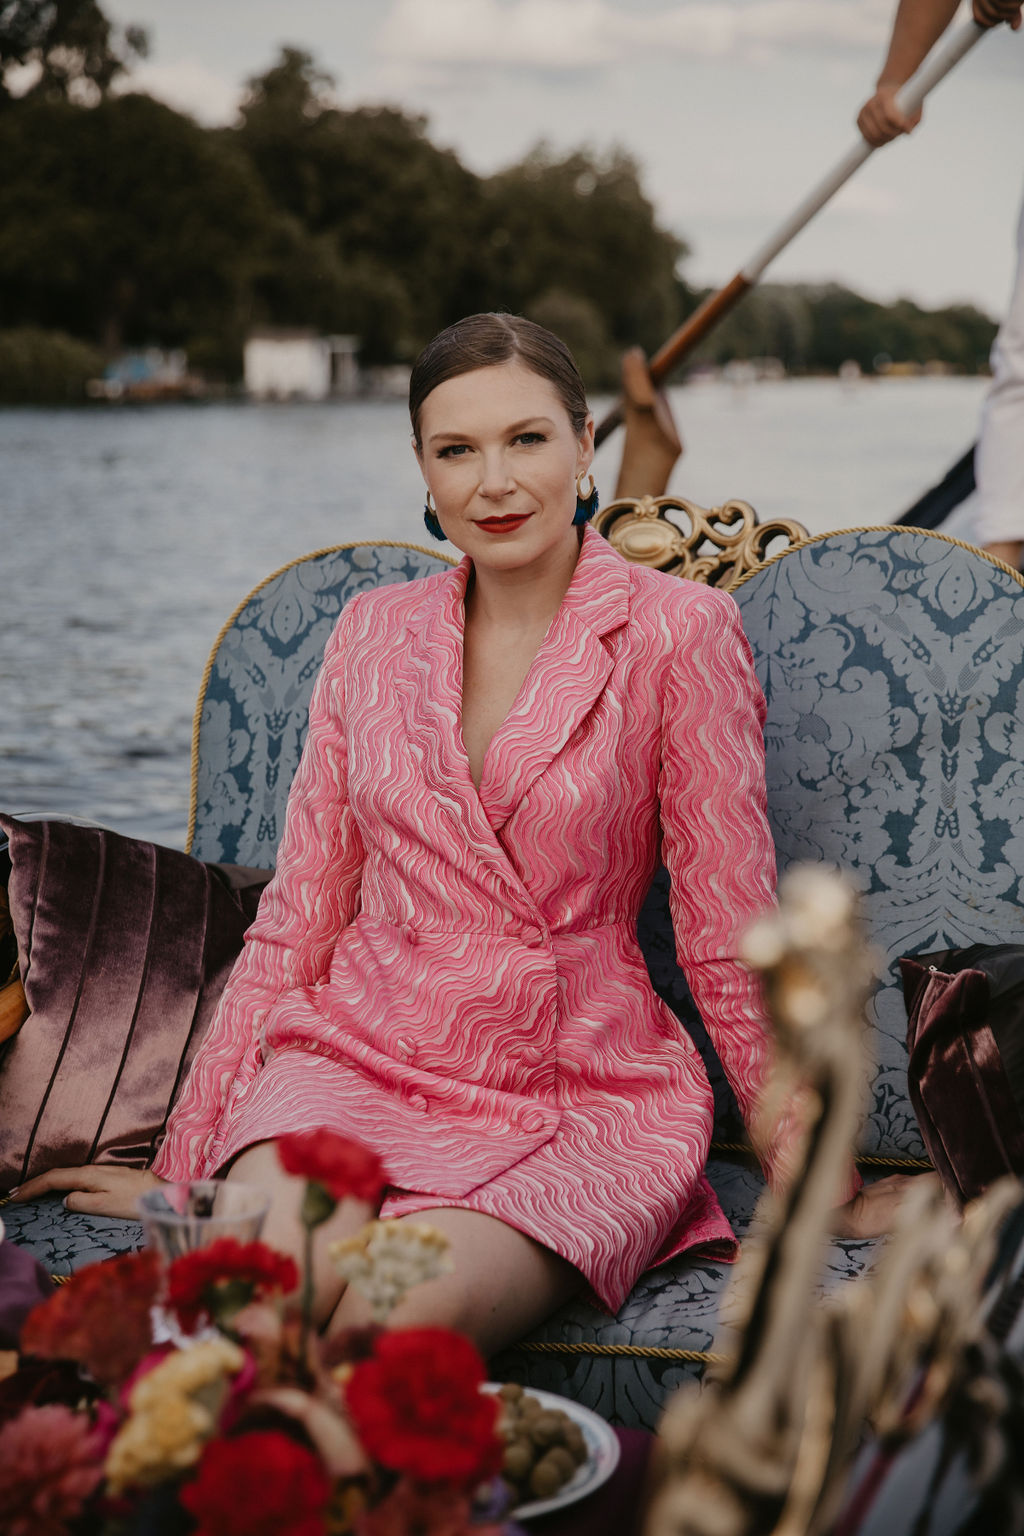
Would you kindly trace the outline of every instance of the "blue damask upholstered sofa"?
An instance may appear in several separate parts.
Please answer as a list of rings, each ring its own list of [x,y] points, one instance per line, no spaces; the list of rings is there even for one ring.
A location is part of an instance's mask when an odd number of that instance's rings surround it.
[[[766,695],[769,808],[781,869],[798,860],[825,860],[849,870],[862,893],[880,976],[869,1014],[874,1067],[862,1149],[871,1167],[920,1166],[924,1148],[905,1092],[905,1018],[895,965],[900,955],[974,942],[997,942],[1021,937],[1024,836],[1024,582],[977,551],[935,534],[885,526],[811,539],[762,564],[734,589]],[[309,696],[326,638],[346,600],[361,589],[442,570],[443,558],[412,546],[356,544],[315,553],[269,578],[231,616],[215,646],[197,708],[190,849],[199,858],[271,867],[287,794],[303,739]],[[493,1366],[494,1372],[578,1398],[615,1422],[652,1427],[671,1388],[703,1368],[714,1341],[718,1303],[730,1266],[682,1258],[645,1275],[614,1320],[582,1302],[571,1303]],[[736,1148],[743,1136],[731,1098],[676,965],[662,874],[641,917],[640,934],[655,985],[702,1045],[718,1098],[717,1146],[708,1173],[739,1233],[748,1225],[762,1185],[752,1160]],[[137,1225],[70,1215],[53,1201],[3,1211],[10,1235],[60,1272],[138,1243]],[[827,1289],[870,1263],[874,1244],[836,1241],[826,1255],[822,1284]]]

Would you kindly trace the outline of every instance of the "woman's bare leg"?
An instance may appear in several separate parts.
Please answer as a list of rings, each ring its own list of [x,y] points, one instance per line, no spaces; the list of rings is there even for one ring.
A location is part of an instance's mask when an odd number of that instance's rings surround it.
[[[471,1336],[485,1358],[522,1337],[580,1289],[584,1281],[575,1267],[518,1230],[491,1216],[460,1208],[438,1208],[400,1219],[427,1223],[442,1231],[450,1243],[454,1271],[417,1287],[391,1312],[389,1327],[444,1326]],[[370,1320],[368,1304],[354,1289],[347,1290],[330,1320],[329,1331],[364,1324]]]
[[[260,1238],[276,1250],[291,1255],[302,1270],[305,1260],[305,1229],[299,1216],[305,1188],[305,1180],[285,1173],[279,1162],[274,1141],[251,1146],[232,1160],[226,1179],[258,1185],[270,1194],[271,1204]],[[345,1284],[334,1269],[326,1252],[326,1245],[331,1241],[351,1236],[374,1215],[368,1203],[349,1199],[340,1203],[331,1218],[315,1230],[313,1252],[314,1292],[314,1321],[321,1328],[334,1312]]]

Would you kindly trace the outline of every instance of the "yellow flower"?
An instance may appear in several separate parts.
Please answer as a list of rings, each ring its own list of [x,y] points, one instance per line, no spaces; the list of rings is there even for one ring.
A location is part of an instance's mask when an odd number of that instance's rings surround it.
[[[131,1486],[154,1484],[194,1464],[217,1426],[220,1410],[228,1391],[227,1378],[239,1372],[245,1360],[243,1351],[226,1339],[206,1341],[169,1354],[134,1385],[129,1396],[130,1415],[111,1444],[106,1461],[106,1473],[111,1493],[118,1494]]]
[[[225,1337],[200,1342],[170,1353],[159,1364],[142,1376],[132,1389],[129,1400],[132,1411],[145,1411],[168,1393],[193,1394],[206,1386],[222,1381],[225,1376],[238,1374],[245,1360],[244,1351]]]
[[[122,1427],[109,1449],[106,1467],[109,1490],[116,1495],[131,1486],[153,1484],[197,1462],[203,1446],[215,1427],[215,1422],[207,1410],[185,1396],[173,1395],[166,1398],[147,1412],[134,1414]]]

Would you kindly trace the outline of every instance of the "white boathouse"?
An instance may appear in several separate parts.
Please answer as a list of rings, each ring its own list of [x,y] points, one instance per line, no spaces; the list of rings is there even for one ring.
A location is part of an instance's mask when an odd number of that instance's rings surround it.
[[[357,354],[359,338],[348,335],[322,336],[312,329],[275,327],[263,327],[250,331],[244,346],[244,382],[247,393],[257,400],[322,400],[332,396],[352,396],[357,392],[359,381]]]

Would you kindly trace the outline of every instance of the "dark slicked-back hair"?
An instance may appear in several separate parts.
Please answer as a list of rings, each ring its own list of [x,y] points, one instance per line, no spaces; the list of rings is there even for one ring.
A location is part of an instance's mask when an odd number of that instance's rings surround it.
[[[464,318],[439,333],[421,352],[412,369],[409,391],[409,409],[416,445],[421,447],[420,418],[423,402],[439,384],[474,370],[516,360],[553,385],[571,420],[575,435],[581,436],[589,413],[584,386],[576,364],[566,344],[545,328],[523,317],[501,313],[481,313]]]

